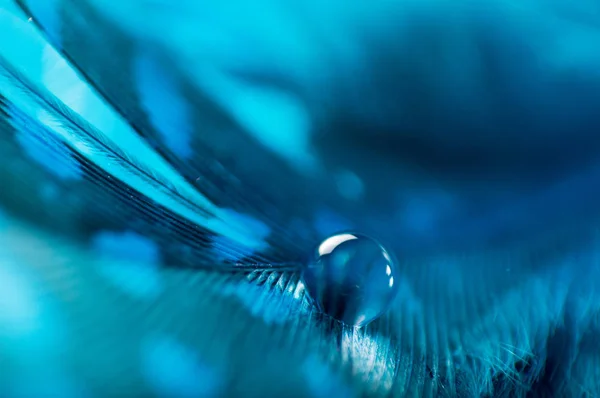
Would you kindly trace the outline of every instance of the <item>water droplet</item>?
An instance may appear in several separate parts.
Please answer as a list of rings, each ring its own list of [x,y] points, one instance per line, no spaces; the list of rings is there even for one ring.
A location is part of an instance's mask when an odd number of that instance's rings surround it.
[[[378,242],[370,237],[363,234],[348,232],[333,235],[321,242],[303,273],[304,283],[308,292],[322,311],[347,324],[357,326],[363,326],[382,315],[388,308],[397,291],[397,287],[394,281],[397,269],[393,256]]]

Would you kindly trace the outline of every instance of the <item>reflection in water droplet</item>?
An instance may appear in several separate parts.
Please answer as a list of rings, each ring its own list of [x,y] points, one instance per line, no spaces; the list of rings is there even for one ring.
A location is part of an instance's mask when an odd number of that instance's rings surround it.
[[[397,272],[393,256],[379,243],[366,235],[346,232],[333,235],[323,241],[315,251],[315,255],[304,270],[303,277],[307,290],[322,311],[350,325],[362,326],[372,321],[384,313],[389,306],[397,291],[397,287],[394,283],[394,276]]]

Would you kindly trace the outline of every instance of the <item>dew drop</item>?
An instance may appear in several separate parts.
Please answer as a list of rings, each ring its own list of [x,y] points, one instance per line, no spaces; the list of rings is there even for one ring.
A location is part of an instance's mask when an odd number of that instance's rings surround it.
[[[371,237],[361,234],[350,232],[334,234],[321,242],[303,272],[304,283],[308,292],[321,311],[347,324],[355,326],[363,326],[381,316],[389,307],[397,291],[397,286],[394,282],[394,278],[397,272],[397,267],[393,257],[381,244]]]

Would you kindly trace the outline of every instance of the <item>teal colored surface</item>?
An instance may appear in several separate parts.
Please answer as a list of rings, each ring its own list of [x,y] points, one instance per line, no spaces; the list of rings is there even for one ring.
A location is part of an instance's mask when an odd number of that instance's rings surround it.
[[[592,397],[600,395],[600,301],[598,251],[600,176],[600,5],[592,1],[377,1],[366,3],[340,1],[205,1],[0,0],[0,397],[230,397],[358,397],[362,396],[487,397]],[[349,228],[376,238],[398,258],[394,276],[395,296],[384,316],[363,328],[353,328],[320,313],[299,275],[321,240]]]

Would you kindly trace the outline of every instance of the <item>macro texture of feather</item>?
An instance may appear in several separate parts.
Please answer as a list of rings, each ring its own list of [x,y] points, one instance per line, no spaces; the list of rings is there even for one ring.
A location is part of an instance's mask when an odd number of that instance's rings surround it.
[[[135,0],[109,6],[102,0],[20,0],[13,5],[3,0],[0,4],[0,367],[0,392],[9,397],[132,396],[185,397],[245,396],[338,397],[378,396],[471,397],[600,397],[600,238],[598,234],[600,181],[600,114],[600,59],[595,44],[600,38],[600,8],[594,1],[574,7],[561,2],[458,1],[376,1],[371,5],[263,0],[257,3]],[[399,292],[386,316],[358,330],[319,313],[305,292],[299,271],[316,243],[328,235],[350,227],[382,237],[399,256]]]

